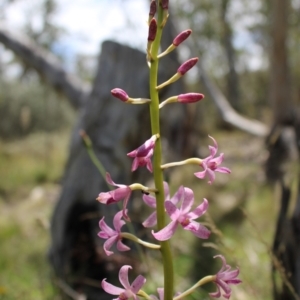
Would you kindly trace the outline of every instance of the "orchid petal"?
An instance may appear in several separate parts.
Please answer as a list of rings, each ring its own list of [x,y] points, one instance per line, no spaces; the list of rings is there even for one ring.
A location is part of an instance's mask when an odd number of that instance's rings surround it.
[[[215,169],[215,172],[226,173],[230,174],[231,172],[232,171],[228,168],[224,167],[219,167]]]
[[[120,295],[123,291],[124,293],[124,289],[117,287],[107,282],[106,283],[106,279],[103,279],[101,285],[104,291],[110,294],[115,295]]]
[[[143,196],[143,200],[145,203],[146,204],[150,207],[152,208],[156,208],[156,201],[155,197],[151,196],[153,195],[148,195],[144,194]]]
[[[108,226],[104,220],[106,218],[104,217],[99,221],[99,225],[100,229],[110,237],[117,234],[117,232]]]
[[[209,205],[207,199],[204,198],[203,202],[192,211],[193,212],[188,213],[187,217],[190,219],[196,219],[202,216],[207,210]]]
[[[154,212],[142,223],[143,226],[147,228],[155,226],[157,223],[157,214],[158,213]]]
[[[169,200],[170,201],[165,201],[165,207],[166,211],[170,217],[173,221],[178,219],[180,215],[180,210]]]
[[[146,280],[142,275],[139,275],[133,282],[131,285],[131,289],[134,294],[137,294],[138,292],[144,284],[145,284]]]
[[[119,231],[120,233],[121,228],[125,223],[125,221],[121,220],[123,216],[123,211],[119,211],[118,214],[117,212],[113,219],[113,223],[114,227],[118,233]],[[124,213],[127,213],[127,209],[126,212]]]
[[[118,235],[114,235],[116,236],[113,236],[106,240],[104,244],[103,243],[103,248],[107,256],[109,256],[113,254],[115,252],[109,251],[112,246],[118,239]]]
[[[185,214],[189,212],[194,202],[194,194],[192,190],[190,189],[185,187],[184,189],[184,193],[183,200],[181,207],[181,214]]]
[[[117,243],[117,247],[118,251],[124,252],[125,251],[129,251],[130,249],[130,247],[129,247],[122,242],[123,241],[119,239]]]
[[[128,265],[123,265],[125,266],[122,266],[119,272],[119,280],[122,285],[125,289],[130,289],[130,286],[128,278],[128,273],[129,269],[132,269],[132,267]]]
[[[199,172],[194,173],[195,176],[201,179],[205,178],[207,172],[207,168],[206,170]]]
[[[164,241],[170,239],[175,232],[178,225],[178,223],[177,221],[173,221],[170,223],[165,227],[156,233],[155,234],[153,230],[152,233],[152,234],[157,240],[161,241]]]
[[[210,235],[210,232],[206,227],[199,223],[194,221],[191,221],[190,223],[182,227],[186,230],[190,231],[196,236],[199,238],[204,239],[208,239]]]

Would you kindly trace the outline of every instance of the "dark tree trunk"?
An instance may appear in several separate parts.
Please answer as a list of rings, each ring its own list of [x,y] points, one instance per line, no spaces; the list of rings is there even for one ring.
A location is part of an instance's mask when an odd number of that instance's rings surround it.
[[[221,21],[223,26],[222,37],[222,41],[226,55],[229,70],[227,76],[227,96],[233,108],[238,111],[241,111],[241,107],[239,91],[239,80],[235,65],[236,59],[236,55],[235,50],[233,46],[232,40],[233,38],[232,29],[227,16],[228,8],[231,0],[222,0],[221,5]]]
[[[288,62],[287,42],[289,9],[290,1],[282,0],[276,0],[272,2],[271,28],[270,79],[270,85],[269,96],[273,111],[273,128],[267,140],[269,151],[269,156],[266,166],[266,172],[268,179],[275,183],[279,183],[281,191],[281,204],[279,214],[277,221],[273,245],[272,275],[273,283],[273,294],[274,300],[285,300],[300,299],[300,229],[299,209],[300,205],[299,178],[299,139],[300,125],[299,121],[300,115],[298,109],[293,102],[291,90],[290,72]],[[295,192],[293,187],[296,181],[299,189]],[[275,280],[279,276],[282,281]]]

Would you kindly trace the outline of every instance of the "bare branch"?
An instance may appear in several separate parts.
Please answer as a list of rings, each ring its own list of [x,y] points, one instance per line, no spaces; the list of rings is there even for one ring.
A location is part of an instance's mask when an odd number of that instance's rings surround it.
[[[267,126],[261,122],[257,121],[258,120],[249,119],[237,113],[231,106],[228,101],[217,86],[213,82],[208,76],[200,63],[197,64],[201,79],[203,83],[207,89],[219,112],[221,116],[224,121],[239,129],[249,133],[257,136],[266,137],[269,132],[269,130]]]
[[[259,121],[247,118],[241,115],[235,111],[232,107],[229,102],[218,87],[214,83],[209,77],[202,66],[201,62],[198,62],[196,66],[198,69],[200,78],[204,85],[207,89],[209,94],[216,106],[220,114],[222,119],[229,124],[241,130],[249,133],[256,136],[265,137],[267,136],[270,130],[266,125]],[[198,56],[195,49],[198,49],[197,45],[197,41],[194,39],[190,39],[190,50],[194,56]]]
[[[76,108],[79,108],[84,100],[87,96],[90,89],[76,77],[67,73],[62,67],[61,64],[55,56],[39,46],[33,41],[10,31],[2,24],[0,24],[0,42],[15,53],[25,64],[27,66],[35,69],[44,80],[56,90],[64,94],[69,100],[72,106]]]

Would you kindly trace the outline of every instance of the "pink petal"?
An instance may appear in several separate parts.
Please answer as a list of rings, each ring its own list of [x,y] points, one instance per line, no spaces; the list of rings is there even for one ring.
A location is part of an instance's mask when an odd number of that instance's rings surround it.
[[[181,207],[181,214],[185,214],[189,212],[194,202],[194,194],[192,190],[188,188],[185,187],[184,189],[184,193],[183,200]]]
[[[225,294],[229,295],[228,294],[230,295],[231,293],[231,289],[228,284],[221,280],[216,280],[216,284],[220,286],[219,287],[223,289],[225,293]]]
[[[153,230],[152,233],[152,234],[157,240],[161,241],[164,241],[170,239],[175,232],[178,225],[178,223],[177,221],[173,221],[170,223],[165,227],[161,230],[156,233],[155,234]]]
[[[131,289],[134,294],[137,294],[138,292],[145,283],[146,282],[146,278],[145,278],[141,275],[139,275],[133,282],[131,285]]]
[[[130,249],[130,247],[129,247],[123,243],[121,239],[119,239],[117,243],[117,247],[118,251],[122,252],[127,251],[131,250]]]
[[[165,208],[167,213],[173,221],[177,220],[179,218],[180,214],[181,214],[179,209],[170,201],[165,201]]]
[[[207,174],[209,178],[209,179],[208,183],[211,184],[215,179],[215,175],[214,171],[210,170],[212,169],[207,169]]]
[[[136,170],[139,166],[139,159],[135,157],[132,164],[131,170],[132,172]]]
[[[218,157],[214,158],[209,161],[209,164],[211,164],[215,166],[217,166],[221,164],[222,164],[222,163],[224,159],[224,153],[221,153]]]
[[[113,222],[114,227],[118,233],[119,232],[121,231],[121,227],[126,223],[122,220],[121,220],[123,216],[123,211],[119,211],[114,217]]]
[[[218,148],[218,145],[216,141],[212,136],[208,136],[209,138],[213,140],[214,146],[209,146],[209,148],[212,152],[213,150],[213,154],[211,151],[211,156],[214,157],[217,152]],[[214,150],[212,149],[210,148],[214,148]]]
[[[170,200],[174,205],[176,205],[181,201],[184,194],[184,187],[182,186],[180,186],[176,193],[174,195]]]
[[[215,169],[215,172],[226,173],[230,174],[231,172],[232,171],[228,168],[224,167],[219,167]]]
[[[147,228],[155,226],[157,223],[157,214],[158,213],[154,212],[142,223],[143,226]]]
[[[156,208],[156,198],[154,196],[150,195],[148,195],[144,194],[143,196],[143,200],[148,206],[152,208]]]
[[[117,287],[111,284],[106,282],[106,279],[103,279],[101,285],[104,291],[110,294],[115,295],[120,295],[123,291],[124,293],[124,289]]]
[[[99,221],[99,225],[100,229],[110,237],[115,235],[119,233],[118,232],[109,227],[104,220],[105,217],[104,217]]]
[[[112,197],[111,192],[101,192],[98,196],[96,200],[100,202],[100,203],[107,204],[112,201]]]
[[[220,298],[221,296],[221,292],[219,287],[217,285],[217,291],[214,293],[209,293],[209,297],[210,296],[214,298]]]
[[[167,182],[164,181],[163,183],[164,189],[165,200],[168,200],[170,196],[169,190],[169,186]]]
[[[126,208],[131,194],[130,194],[124,199],[123,204],[123,211],[122,209],[123,214],[123,218],[128,221],[130,221],[130,219],[127,214],[127,210],[128,211]]]
[[[152,173],[153,172],[152,163],[150,159],[147,159],[147,165],[146,166],[150,173],[151,172]]]
[[[194,173],[194,175],[198,178],[202,179],[205,178],[207,170],[208,169],[203,170],[205,171],[199,172]]]
[[[109,251],[112,246],[118,239],[118,235],[114,236],[113,236],[106,240],[104,244],[103,243],[103,248],[107,256],[109,256],[113,254],[113,252],[111,251]]]
[[[186,230],[190,231],[196,236],[200,238],[205,239],[209,238],[210,234],[210,232],[206,227],[201,224],[194,221],[192,221],[187,225],[182,227]]]
[[[113,195],[113,199],[116,201],[119,201],[125,198],[125,197],[129,197],[131,193],[131,191],[130,187],[127,186],[120,188],[118,188],[110,193]]]
[[[107,171],[106,176],[106,180],[108,184],[119,187],[126,187],[126,185],[121,184],[117,184],[112,180],[111,176]]]
[[[192,211],[193,212],[188,213],[187,217],[190,219],[196,219],[202,216],[207,210],[209,205],[207,199],[204,198],[203,202]]]
[[[132,269],[132,267],[128,265],[123,265],[125,266],[122,266],[119,272],[119,280],[122,285],[125,289],[130,289],[130,285],[128,279],[128,273],[129,269]]]
[[[220,298],[221,296],[221,292],[219,287],[217,285],[217,291],[213,293],[209,293],[210,296],[214,298]]]

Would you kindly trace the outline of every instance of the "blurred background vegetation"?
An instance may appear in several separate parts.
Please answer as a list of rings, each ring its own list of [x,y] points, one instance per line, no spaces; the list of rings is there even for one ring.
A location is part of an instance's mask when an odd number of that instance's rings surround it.
[[[26,299],[62,299],[47,260],[47,252],[49,245],[49,220],[61,188],[61,181],[67,156],[71,129],[76,122],[77,112],[70,104],[65,96],[44,83],[38,74],[0,44],[0,266],[0,300]],[[225,165],[233,170],[230,177],[219,175],[213,187],[185,175],[193,169],[173,170],[170,177],[173,190],[180,184],[186,184],[194,188],[195,192],[211,201],[210,216],[205,222],[215,227],[213,244],[194,245],[192,240],[174,245],[178,258],[175,265],[178,272],[177,283],[180,291],[196,280],[192,274],[195,263],[204,256],[206,247],[216,247],[230,257],[231,263],[240,267],[243,284],[235,287],[232,299],[272,299],[271,264],[271,251],[279,205],[279,197],[276,187],[267,183],[264,167],[268,155],[264,138],[251,135],[226,124],[220,117],[208,94],[204,102],[196,106],[197,126],[196,136],[213,135],[218,141],[220,151],[225,153]],[[180,56],[183,61],[194,52],[200,55],[204,68],[237,112],[271,126],[274,122],[274,110],[270,99],[272,28],[272,18],[275,2],[259,0],[254,1],[238,0],[170,0],[172,18],[178,31],[188,28],[193,29],[193,42],[182,46]],[[300,44],[300,2],[296,0],[280,0],[286,3],[288,12],[286,32],[287,66],[286,76],[289,80],[289,100],[299,105],[300,95],[300,58],[299,54]],[[40,15],[41,25],[37,30],[29,17],[24,25],[22,33],[46,49],[53,52],[54,47],[63,37],[68,35],[68,30],[57,25],[54,20],[60,4],[58,0],[39,0],[36,14]],[[84,81],[91,83],[94,76],[96,57],[77,52],[72,68],[73,72]],[[195,72],[186,81],[188,89],[205,93],[205,88],[200,82]],[[0,5],[2,22],[9,26],[11,21],[6,18],[6,11],[14,4],[26,0],[2,1]],[[199,152],[207,155],[207,138],[199,147]],[[120,6],[126,6],[128,1],[117,1]],[[64,56],[59,56],[60,61],[64,66]],[[208,299],[204,292],[201,299]],[[200,299],[195,295],[190,299]],[[179,234],[178,239],[185,238]],[[130,15],[125,16],[130,20]]]

